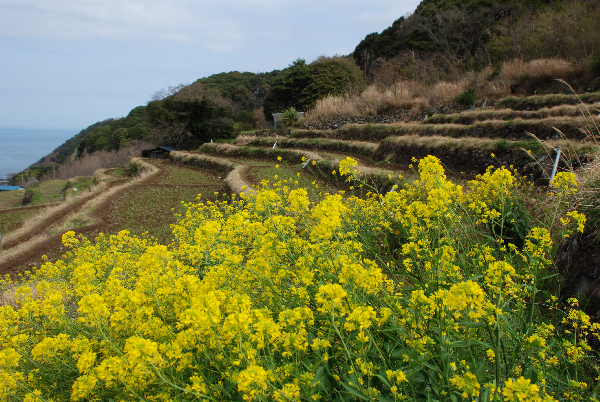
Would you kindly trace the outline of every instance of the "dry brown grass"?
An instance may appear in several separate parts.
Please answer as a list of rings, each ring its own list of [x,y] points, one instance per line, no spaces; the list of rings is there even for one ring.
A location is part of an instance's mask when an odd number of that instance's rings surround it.
[[[216,157],[203,154],[184,152],[186,151],[174,151],[170,153],[170,157],[173,162],[187,164],[209,169],[226,171],[228,172],[234,169],[235,165],[233,162],[224,158]]]
[[[254,158],[272,158],[273,161],[279,156],[290,161],[298,161],[303,157],[314,159],[322,159],[317,153],[303,150],[289,149],[280,149],[282,148],[271,149],[259,147],[237,146],[229,144],[206,143],[200,149],[200,151],[227,156],[234,156]]]
[[[519,118],[528,120],[531,119],[541,119],[566,116],[571,117],[587,117],[596,121],[600,120],[598,115],[599,111],[594,107],[596,105],[586,104],[580,105],[563,105],[551,107],[546,107],[531,111],[523,110],[501,109],[490,109],[467,111],[452,114],[438,115],[434,119],[436,123],[441,122],[459,121],[463,118],[474,121],[493,120],[506,120]],[[434,122],[429,119],[425,122]]]
[[[588,219],[593,231],[597,232],[600,225],[600,152],[598,153],[591,163],[580,169],[575,172],[577,177],[578,190],[573,196],[572,203],[576,209],[584,213]]]
[[[499,98],[510,94],[509,86],[503,82],[490,82],[488,79],[493,70],[491,66],[478,73],[467,73],[463,78],[452,81],[441,81],[433,83],[413,80],[398,80],[385,87],[374,85],[369,86],[361,94],[348,94],[336,96],[331,95],[318,101],[313,109],[307,112],[302,122],[312,122],[324,117],[349,116],[360,116],[377,115],[379,111],[393,109],[409,109],[417,113],[423,112],[428,107],[434,105],[442,105],[454,102],[458,96],[469,88],[475,88],[480,97],[490,97]]]
[[[500,79],[509,85],[517,83],[524,77],[529,77],[535,79],[551,78],[556,79],[567,79],[574,71],[574,65],[566,60],[556,59],[539,59],[526,62],[522,60],[516,59],[512,61],[504,63],[500,73]]]
[[[392,142],[397,145],[439,148],[479,149],[495,149],[499,143],[498,139],[470,137],[462,137],[454,138],[443,136],[439,136],[435,135],[426,137],[417,135],[406,135],[404,136],[395,136],[386,138],[386,142]],[[590,141],[586,142],[575,142],[563,139],[553,140],[539,141],[542,146],[547,150],[556,149],[559,145],[563,150],[568,148],[575,149],[581,147],[594,145],[595,143]]]
[[[358,176],[362,178],[367,178],[375,176],[386,176],[390,175],[397,178],[400,171],[396,170],[391,170],[387,169],[377,168],[361,165],[357,166]]]
[[[438,148],[449,148],[470,149],[474,148],[489,149],[493,149],[499,141],[494,139],[468,137],[464,138],[454,138],[436,135],[425,137],[417,135],[407,135],[405,136],[389,137],[385,140],[401,146],[412,146]]]
[[[536,125],[551,126],[556,126],[566,124],[579,127],[583,130],[591,124],[600,122],[600,117],[593,117],[592,119],[580,116],[573,117],[563,116],[551,116],[544,118],[534,118],[530,119],[518,118],[514,118],[509,121],[496,118],[492,118],[481,121],[475,121],[474,123],[465,125],[453,123],[429,124],[426,119],[423,123],[407,122],[398,122],[386,124],[386,126],[401,126],[407,128],[413,128],[420,131],[425,128],[435,130],[443,130],[464,127],[478,126],[491,127],[502,127],[510,123],[517,125],[525,125],[532,126]]]
[[[467,80],[461,80],[456,82],[449,82],[443,81],[436,84],[431,88],[428,97],[429,101],[433,104],[439,105],[440,104],[446,104],[452,101],[469,88],[469,84]]]
[[[329,96],[316,102],[316,106],[305,115],[303,122],[313,122],[325,117],[350,116],[361,116],[376,115],[379,111],[393,109],[411,109],[415,111],[424,111],[428,106],[435,105],[440,106],[454,102],[458,96],[470,88],[474,88],[478,98],[493,98],[497,99],[510,95],[510,87],[525,78],[540,79],[548,78],[557,79],[565,79],[573,76],[585,67],[579,64],[574,64],[562,59],[538,59],[527,62],[517,59],[504,63],[498,79],[489,81],[493,71],[493,67],[489,66],[478,72],[470,72],[454,80],[431,82],[414,80],[410,81],[400,79],[384,86],[372,85],[368,87],[361,93]]]
[[[321,150],[337,152],[348,152],[361,155],[370,156],[374,155],[380,143],[374,142],[343,140],[339,140],[322,138],[312,139],[277,137],[265,138],[263,137],[256,137],[248,144],[252,146],[264,147],[271,145],[273,140],[277,140],[279,147],[286,149],[293,148],[305,150]]]
[[[405,83],[400,82],[395,85],[386,89],[381,89],[374,85],[367,87],[360,95],[348,94],[336,96],[332,95],[317,101],[315,108],[309,111],[302,120],[303,122],[316,121],[321,117],[377,115],[378,111],[385,108],[426,108],[429,104],[428,99],[421,97],[415,97],[410,90],[409,85]]]
[[[233,193],[237,193],[256,194],[250,183],[245,180],[245,176],[249,166],[242,165],[238,165],[229,173],[225,179],[225,182],[229,187]]]
[[[145,161],[141,158],[132,158],[130,162],[137,165],[140,173],[134,180],[131,180],[119,186],[117,186],[107,189],[106,182],[105,180],[109,178],[105,173],[105,169],[101,169],[95,172],[95,176],[100,179],[100,183],[97,187],[97,191],[101,192],[98,196],[89,201],[81,210],[76,223],[80,225],[81,221],[91,224],[96,221],[91,217],[91,213],[98,206],[108,199],[112,197],[115,193],[133,185],[138,184],[147,180],[157,174],[160,170],[154,165]],[[74,228],[73,219],[68,219],[66,223],[67,230]]]
[[[246,145],[255,140],[256,140],[257,137],[256,136],[248,135],[240,135],[236,137],[234,144],[237,145]],[[275,140],[277,139],[276,137]]]

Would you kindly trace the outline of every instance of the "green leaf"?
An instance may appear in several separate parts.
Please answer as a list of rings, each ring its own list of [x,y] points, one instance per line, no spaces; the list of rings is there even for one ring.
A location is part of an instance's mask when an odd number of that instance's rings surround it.
[[[538,380],[538,372],[534,367],[530,365],[523,372],[523,376],[528,379],[531,380],[531,383],[536,384]]]
[[[394,349],[391,354],[391,358],[395,359],[399,359],[404,358],[404,355],[409,355],[409,351],[403,348],[396,348],[398,349]]]
[[[341,382],[342,386],[351,394],[363,400],[371,401],[371,398],[369,398],[361,392],[357,390],[348,384]]]
[[[382,374],[375,374],[375,377],[379,378],[387,387],[391,387],[391,385],[389,382],[388,378]],[[380,372],[383,372],[383,369],[381,369]]]

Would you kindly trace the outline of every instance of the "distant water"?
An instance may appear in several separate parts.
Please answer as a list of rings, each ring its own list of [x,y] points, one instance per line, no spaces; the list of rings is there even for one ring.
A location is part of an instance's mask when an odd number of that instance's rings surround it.
[[[9,174],[19,172],[31,165],[50,153],[64,142],[79,132],[73,129],[44,129],[12,128],[0,127],[0,180],[4,180]]]

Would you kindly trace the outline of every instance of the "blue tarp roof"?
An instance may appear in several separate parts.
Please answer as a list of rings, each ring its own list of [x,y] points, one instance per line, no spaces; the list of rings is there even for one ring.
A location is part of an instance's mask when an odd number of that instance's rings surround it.
[[[20,186],[14,186],[0,185],[0,191],[11,191],[16,190],[22,187]]]

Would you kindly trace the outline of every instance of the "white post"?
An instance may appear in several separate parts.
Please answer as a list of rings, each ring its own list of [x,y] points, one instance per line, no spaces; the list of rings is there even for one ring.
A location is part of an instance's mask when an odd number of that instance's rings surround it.
[[[554,164],[552,172],[549,183],[549,186],[551,186],[557,170],[559,161],[560,161],[561,150],[561,146],[558,146],[557,149],[557,153]]]

